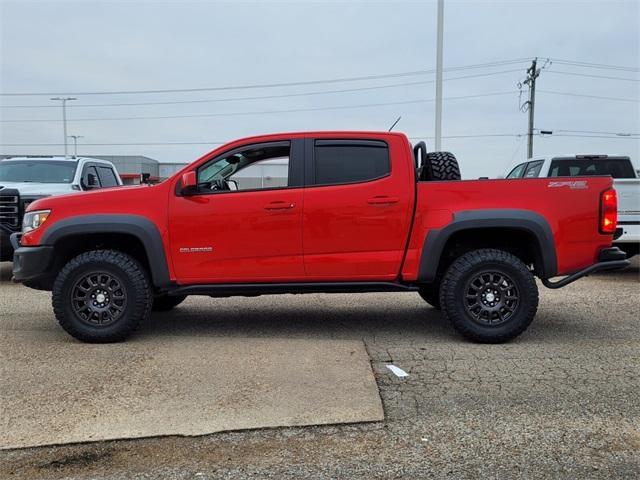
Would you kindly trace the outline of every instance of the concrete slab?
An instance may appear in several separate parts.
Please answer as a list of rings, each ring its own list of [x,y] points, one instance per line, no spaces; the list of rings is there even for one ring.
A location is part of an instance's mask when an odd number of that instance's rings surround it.
[[[383,420],[383,411],[377,387],[363,343],[358,340],[244,337],[237,332],[232,336],[210,336],[195,332],[173,336],[148,334],[120,344],[90,345],[77,342],[62,332],[52,318],[48,294],[0,282],[0,449],[56,444],[165,435],[198,435],[221,431],[266,427],[344,423]]]

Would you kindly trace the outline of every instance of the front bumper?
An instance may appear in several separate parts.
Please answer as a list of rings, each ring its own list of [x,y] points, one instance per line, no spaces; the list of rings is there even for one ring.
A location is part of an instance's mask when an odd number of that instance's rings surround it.
[[[626,259],[626,253],[621,250],[617,247],[610,247],[601,250],[598,257],[598,262],[582,270],[573,273],[554,283],[548,279],[542,279],[542,283],[548,288],[555,289],[563,287],[587,275],[598,271],[622,269],[630,265],[630,261]]]
[[[29,247],[19,247],[15,249],[13,260],[13,282],[31,282],[47,278],[50,274],[50,268],[53,262],[53,246],[31,246]],[[12,236],[12,240],[17,239],[17,236]]]

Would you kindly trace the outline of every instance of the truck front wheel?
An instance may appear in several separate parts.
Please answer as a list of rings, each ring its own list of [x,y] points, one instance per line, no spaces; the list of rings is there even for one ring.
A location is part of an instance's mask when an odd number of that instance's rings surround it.
[[[440,301],[444,313],[457,331],[467,338],[480,343],[501,343],[513,339],[526,330],[536,314],[538,302],[538,290],[532,273],[522,261],[508,252],[492,249],[479,249],[465,254],[453,262],[444,275],[440,293]]]
[[[137,260],[130,256],[120,252],[111,250],[95,250],[80,254],[68,262],[58,274],[53,286],[52,301],[55,315],[62,328],[74,337],[84,342],[97,343],[106,343],[120,341],[131,335],[141,321],[148,317],[154,301],[149,281],[143,268]]]

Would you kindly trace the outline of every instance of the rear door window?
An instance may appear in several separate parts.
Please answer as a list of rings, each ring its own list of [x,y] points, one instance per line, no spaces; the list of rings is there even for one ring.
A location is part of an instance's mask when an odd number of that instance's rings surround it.
[[[634,170],[630,161],[624,158],[612,159],[595,158],[593,159],[563,159],[553,160],[551,164],[549,176],[554,177],[577,176],[609,175],[615,178],[635,178]]]
[[[317,140],[314,147],[313,180],[313,185],[330,185],[371,181],[389,175],[391,170],[388,147],[384,141]]]
[[[102,187],[113,187],[119,185],[117,179],[113,170],[109,167],[102,166],[98,166],[98,173],[100,181]]]

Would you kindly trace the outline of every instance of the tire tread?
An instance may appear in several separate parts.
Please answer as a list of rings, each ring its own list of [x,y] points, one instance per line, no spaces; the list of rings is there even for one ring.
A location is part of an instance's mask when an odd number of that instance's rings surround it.
[[[121,252],[113,250],[93,250],[82,253],[70,260],[61,270],[57,276],[53,286],[52,295],[52,303],[55,316],[62,328],[68,333],[79,340],[90,343],[109,343],[121,341],[130,336],[137,328],[141,322],[149,317],[153,301],[152,290],[146,272],[137,260],[130,256]],[[65,299],[63,293],[65,283],[76,269],[92,263],[106,263],[122,270],[131,282],[136,293],[127,301],[133,301],[134,308],[128,319],[122,319],[122,326],[117,331],[98,335],[86,331],[74,324],[72,320],[68,318],[65,308]]]
[[[528,328],[536,314],[539,298],[538,289],[533,275],[524,263],[518,258],[512,254],[502,250],[492,249],[478,249],[464,254],[451,264],[444,276],[440,292],[440,301],[444,315],[452,324],[457,331],[465,337],[475,342],[482,343],[503,343],[520,335]],[[502,333],[484,334],[473,328],[471,322],[466,318],[466,314],[460,309],[455,294],[455,286],[464,279],[468,272],[479,264],[493,262],[504,263],[517,270],[521,281],[525,284],[523,288],[531,296],[531,300],[526,311],[517,312],[520,321],[516,321],[513,329]]]
[[[461,180],[461,175],[459,165],[455,156],[449,152],[431,152],[427,154],[426,160],[430,165],[432,180]]]

